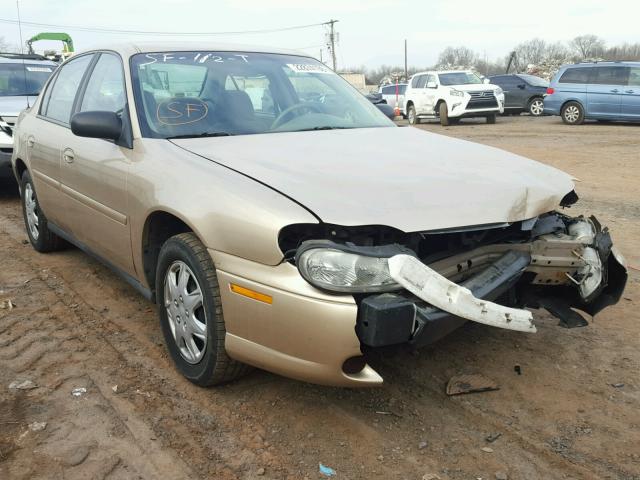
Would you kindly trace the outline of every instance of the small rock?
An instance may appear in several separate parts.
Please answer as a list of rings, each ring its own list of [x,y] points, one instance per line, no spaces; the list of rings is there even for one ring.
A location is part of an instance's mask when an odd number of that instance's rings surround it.
[[[426,448],[428,446],[427,442],[423,441],[418,444],[418,449],[422,450]]]
[[[610,385],[613,387],[616,388],[622,388],[626,385],[623,383],[615,383]]]
[[[499,471],[495,473],[495,479],[498,480],[508,480],[508,476],[506,473]]]
[[[80,446],[80,447],[70,451],[65,457],[64,462],[69,466],[76,466],[84,462],[88,456],[90,452],[89,448],[85,446]]]
[[[307,434],[307,439],[313,439],[315,435],[313,434],[315,433],[310,432],[312,433]]]
[[[37,388],[37,386],[33,381],[29,380],[19,381],[17,380],[12,382],[9,386],[9,389],[13,389],[26,390]]]
[[[384,459],[383,455],[379,455],[377,458],[378,461],[383,461]]]
[[[47,425],[47,422],[33,422],[28,425],[29,429],[34,432],[41,431],[45,429]]]
[[[27,245],[29,242],[29,240],[25,239],[24,239],[20,242],[24,245]]]
[[[5,300],[0,302],[0,309],[3,309],[12,310],[15,306],[12,302],[11,300]]]
[[[261,476],[265,475],[265,468],[260,467],[260,468],[257,469],[256,474],[256,475]]]
[[[492,448],[488,447],[483,447],[480,449],[484,452],[489,453],[493,453],[494,450]]]
[[[422,480],[440,480],[440,478],[438,475],[431,473],[427,473],[423,475]]]
[[[112,390],[114,393],[118,393],[118,385],[114,385],[112,388]]]
[[[485,439],[487,442],[491,443],[495,442],[498,438],[500,438],[502,434],[498,432],[494,433],[493,433],[486,436]]]

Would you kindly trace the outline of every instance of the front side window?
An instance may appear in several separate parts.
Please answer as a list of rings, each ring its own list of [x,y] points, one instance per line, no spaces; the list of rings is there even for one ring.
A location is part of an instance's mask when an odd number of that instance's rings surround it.
[[[588,67],[586,68],[570,68],[565,71],[559,79],[559,83],[565,83],[584,84],[589,83],[589,79],[592,68]]]
[[[69,123],[75,97],[79,86],[86,70],[94,55],[85,55],[71,60],[62,66],[55,79],[53,85],[48,87],[51,91],[50,95],[47,95],[47,103],[42,105],[41,109],[41,113],[48,118],[68,124]]]
[[[420,75],[417,82],[416,88],[423,88],[426,86],[427,80],[427,75]]]
[[[135,100],[143,135],[158,138],[234,135],[325,129],[363,128],[394,126],[376,107],[338,75],[316,60],[298,56],[245,52],[195,52],[168,52],[139,54],[132,57],[131,64]]]
[[[461,72],[442,73],[438,75],[441,85],[447,86],[460,85],[475,84],[479,84],[483,83],[481,78],[473,72],[469,72],[459,71]]]
[[[120,59],[116,55],[110,54],[101,54],[92,71],[86,87],[80,108],[80,111],[107,111],[117,113],[122,111],[126,102],[124,86],[124,80],[122,66]]]
[[[629,71],[629,67],[596,67],[594,70],[594,74],[591,82],[592,84],[607,85],[627,85]]]
[[[0,97],[11,96],[37,96],[46,81],[54,71],[56,67],[52,65],[46,65],[20,62],[22,63],[0,63]]]
[[[628,85],[631,86],[640,86],[640,67],[631,67],[630,70]]]

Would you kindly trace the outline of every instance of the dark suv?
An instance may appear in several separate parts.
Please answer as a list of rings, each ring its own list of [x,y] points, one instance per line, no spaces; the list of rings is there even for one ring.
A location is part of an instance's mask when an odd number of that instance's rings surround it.
[[[543,98],[549,85],[549,82],[539,77],[526,74],[509,74],[507,75],[498,75],[489,77],[490,83],[500,86],[503,90],[505,95],[505,114],[518,114],[525,111],[534,116],[539,116],[543,114],[544,107]]]

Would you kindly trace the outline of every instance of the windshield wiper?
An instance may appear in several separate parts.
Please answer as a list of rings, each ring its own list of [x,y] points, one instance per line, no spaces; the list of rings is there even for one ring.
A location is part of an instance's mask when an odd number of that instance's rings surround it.
[[[348,129],[353,127],[330,126],[317,126],[309,128],[297,130],[294,131],[310,131],[325,130],[344,129]]]
[[[221,131],[219,132],[205,132],[194,134],[187,134],[174,136],[170,137],[166,137],[166,139],[183,139],[192,138],[211,137],[215,137],[232,136],[233,134],[226,132]]]

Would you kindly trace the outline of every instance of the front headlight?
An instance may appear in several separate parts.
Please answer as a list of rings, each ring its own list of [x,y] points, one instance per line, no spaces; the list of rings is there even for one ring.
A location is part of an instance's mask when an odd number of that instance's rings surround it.
[[[450,90],[451,95],[456,96],[462,97],[464,96],[464,92],[459,90],[453,89]]]
[[[389,291],[401,288],[390,276],[387,259],[394,255],[402,253],[414,253],[398,245],[392,245],[381,247],[359,247],[336,244],[332,242],[303,242],[296,256],[296,264],[303,278],[316,287],[326,290],[338,292],[361,293]]]
[[[499,87],[497,87],[494,92],[495,96],[498,96],[502,94],[503,92],[503,90]]]

